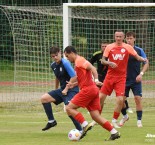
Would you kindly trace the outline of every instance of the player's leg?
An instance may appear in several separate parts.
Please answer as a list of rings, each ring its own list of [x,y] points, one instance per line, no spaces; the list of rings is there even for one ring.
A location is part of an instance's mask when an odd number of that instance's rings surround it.
[[[123,126],[125,122],[129,120],[129,115],[128,117],[126,105],[124,102],[121,112],[123,116],[123,117],[120,121],[119,126]],[[125,94],[123,102],[124,101],[125,103],[126,98],[129,97],[130,86],[127,86],[125,89]]]
[[[57,95],[56,91],[51,91],[51,92],[44,94],[41,98],[41,102],[42,104],[48,119],[48,123],[46,125],[42,130],[44,131],[50,129],[52,127],[56,126],[57,124],[57,123],[54,117],[52,107],[51,102],[55,103],[56,101],[56,99],[55,99]]]
[[[83,129],[82,133],[81,131],[82,134],[80,138],[81,139],[86,135],[87,131],[88,131],[93,127],[88,124],[88,123],[85,119],[83,115],[79,112],[76,110],[80,107],[76,105],[71,102],[66,106],[66,111],[68,115],[69,116],[73,118],[78,122],[80,123]]]
[[[98,124],[102,126],[102,128],[103,128],[110,132],[111,134],[110,138],[107,140],[114,140],[120,137],[120,135],[117,130],[113,127],[109,121],[101,116],[100,111],[101,110],[100,103],[100,99],[99,97],[95,97],[92,101],[87,108],[88,109],[93,120],[98,123]]]
[[[129,104],[126,97],[125,103],[127,112],[129,113],[133,113],[133,111],[131,107],[129,107]]]
[[[123,103],[124,105],[123,99],[124,101],[125,87],[126,78],[121,78],[120,80],[116,79],[114,85],[114,89],[116,93],[116,102],[113,115],[112,123],[115,128],[119,128],[121,127],[117,125],[117,121],[120,115],[122,109]]]
[[[73,90],[75,91],[69,90],[66,96],[63,96],[62,98],[65,105],[65,109],[66,108],[72,98],[76,95],[78,91]],[[83,130],[83,129],[80,123],[71,116],[69,114],[69,117],[72,121],[76,129],[78,129],[81,133]]]
[[[143,111],[142,102],[142,87],[141,82],[139,83],[135,83],[134,87],[133,88],[134,97],[136,105],[136,109],[137,119],[137,127],[143,127],[142,122],[142,117],[143,113],[142,109]]]

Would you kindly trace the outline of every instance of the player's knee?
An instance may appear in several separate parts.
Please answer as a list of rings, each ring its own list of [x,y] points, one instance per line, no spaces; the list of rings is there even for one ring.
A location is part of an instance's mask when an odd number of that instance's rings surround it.
[[[48,103],[49,101],[47,94],[43,94],[45,95],[42,95],[40,99],[41,103]]]

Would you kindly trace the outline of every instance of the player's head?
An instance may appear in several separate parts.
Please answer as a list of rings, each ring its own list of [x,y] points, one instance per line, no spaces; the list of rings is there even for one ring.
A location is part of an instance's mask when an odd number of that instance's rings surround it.
[[[54,46],[50,48],[50,55],[54,62],[55,61],[57,63],[59,63],[61,59],[61,52],[59,48]]]
[[[136,34],[135,33],[130,31],[131,32],[127,32],[126,35],[126,41],[129,45],[134,46],[134,43],[136,39]]]
[[[106,47],[109,43],[108,41],[102,41],[101,44],[101,50],[103,53]]]
[[[116,30],[114,36],[115,40],[118,45],[121,45],[125,37],[125,35],[123,31],[121,30]]]
[[[72,46],[68,46],[64,49],[64,53],[66,57],[69,61],[74,63],[75,61],[76,56],[77,54],[76,49]]]

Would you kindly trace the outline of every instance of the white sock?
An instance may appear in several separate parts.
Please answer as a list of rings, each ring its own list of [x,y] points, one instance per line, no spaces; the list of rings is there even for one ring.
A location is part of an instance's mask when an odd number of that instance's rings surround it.
[[[116,123],[117,121],[117,120],[113,118],[112,121],[112,123]]]
[[[88,124],[87,120],[86,122],[85,120],[81,125],[82,127],[86,127]]]
[[[114,127],[110,132],[112,134],[114,134],[118,132]]]
[[[56,120],[49,120],[48,123],[52,123]]]
[[[124,118],[128,118],[128,114],[127,114],[122,117]]]

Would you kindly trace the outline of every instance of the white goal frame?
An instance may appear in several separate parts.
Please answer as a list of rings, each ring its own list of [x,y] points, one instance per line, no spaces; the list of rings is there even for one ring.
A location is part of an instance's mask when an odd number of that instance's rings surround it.
[[[70,37],[71,35],[71,30],[69,28],[71,25],[70,17],[71,15],[71,8],[80,6],[81,7],[92,7],[90,6],[95,7],[93,6],[98,7],[106,7],[104,8],[113,7],[121,7],[119,8],[126,7],[155,7],[155,3],[63,3],[63,50],[64,50],[66,46],[71,45]]]

